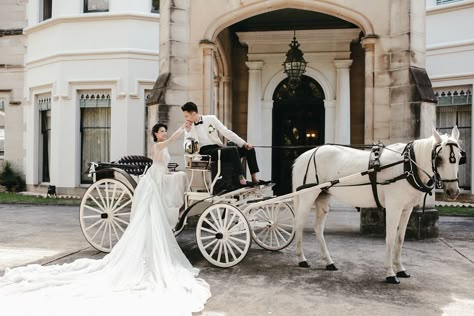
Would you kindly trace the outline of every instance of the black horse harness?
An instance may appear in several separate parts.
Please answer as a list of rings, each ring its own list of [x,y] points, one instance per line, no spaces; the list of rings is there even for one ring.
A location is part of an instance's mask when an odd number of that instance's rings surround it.
[[[382,151],[385,147],[383,144],[379,143],[372,146],[368,165],[369,169],[361,173],[361,175],[368,175],[370,183],[364,184],[348,185],[351,186],[358,186],[371,184],[374,199],[378,208],[383,208],[379,200],[377,188],[378,185],[387,185],[405,179],[409,182],[412,187],[419,191],[429,194],[435,186],[442,187],[442,183],[459,182],[459,178],[451,179],[441,179],[437,169],[442,161],[439,155],[442,149],[441,144],[436,144],[432,151],[431,159],[433,175],[431,176],[425,171],[418,167],[416,160],[414,149],[414,141],[408,143],[402,152],[403,159],[399,161],[382,166],[380,162]],[[303,185],[297,188],[297,191],[310,187],[315,186],[319,184],[319,178],[317,170],[316,157],[316,153],[320,147],[316,147],[309,159],[303,181]],[[403,163],[404,167],[403,174],[394,178],[377,183],[377,173],[383,170]],[[450,149],[449,163],[454,164],[457,162],[453,147],[459,148],[462,156],[459,160],[459,165],[465,164],[467,160],[465,152],[461,149],[457,143],[450,142],[446,144]],[[316,183],[307,184],[306,181],[311,162],[313,162],[315,171]],[[423,172],[429,177],[429,181],[425,184],[420,178],[419,171]],[[329,186],[322,188],[323,191],[326,191],[333,186],[340,182],[334,179]],[[352,146],[342,145],[346,147]]]

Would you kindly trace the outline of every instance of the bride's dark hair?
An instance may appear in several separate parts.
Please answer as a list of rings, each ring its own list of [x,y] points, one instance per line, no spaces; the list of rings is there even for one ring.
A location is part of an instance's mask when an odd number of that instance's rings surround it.
[[[155,133],[158,132],[161,127],[165,128],[167,130],[168,128],[166,124],[160,123],[158,123],[154,125],[151,132],[153,139],[154,142],[157,142],[157,137],[156,139]]]

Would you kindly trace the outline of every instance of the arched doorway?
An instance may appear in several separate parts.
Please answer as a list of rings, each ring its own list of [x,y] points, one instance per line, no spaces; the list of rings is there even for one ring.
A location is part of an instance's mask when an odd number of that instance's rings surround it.
[[[288,79],[283,80],[276,88],[273,97],[273,138],[272,143],[274,147],[283,146],[308,146],[308,148],[274,148],[272,151],[272,179],[276,184],[274,187],[275,194],[280,195],[291,192],[292,186],[291,178],[293,161],[301,154],[310,148],[324,143],[325,117],[324,101],[325,97],[322,87],[313,79],[307,76],[303,76],[300,86],[294,91],[290,91],[288,87]]]

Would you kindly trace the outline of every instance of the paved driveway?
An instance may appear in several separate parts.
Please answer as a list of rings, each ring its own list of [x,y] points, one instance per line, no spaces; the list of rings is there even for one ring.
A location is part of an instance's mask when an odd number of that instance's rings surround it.
[[[262,250],[254,244],[247,257],[240,265],[229,269],[221,269],[210,266],[200,254],[195,243],[194,231],[190,228],[184,231],[178,238],[184,252],[195,266],[201,269],[201,276],[210,283],[213,295],[201,315],[215,316],[220,315],[401,315],[474,315],[474,218],[442,217],[440,221],[440,238],[426,241],[407,241],[404,248],[404,263],[413,278],[402,280],[401,285],[389,285],[384,283],[383,259],[384,255],[384,239],[361,236],[358,232],[359,226],[358,213],[351,209],[334,209],[328,216],[326,240],[339,271],[333,272],[325,271],[323,264],[319,262],[319,247],[311,230],[307,229],[304,234],[305,252],[312,267],[308,269],[297,268],[294,253],[294,244],[282,251],[270,252]],[[59,263],[68,262],[80,257],[100,258],[104,255],[88,247],[79,229],[77,207],[0,205],[0,266],[15,266],[38,260],[42,263]]]

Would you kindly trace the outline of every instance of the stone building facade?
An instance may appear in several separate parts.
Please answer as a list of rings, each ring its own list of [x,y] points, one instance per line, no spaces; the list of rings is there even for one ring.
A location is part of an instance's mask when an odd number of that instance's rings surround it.
[[[194,101],[204,114],[214,114],[251,143],[266,146],[291,143],[280,131],[290,127],[290,137],[299,144],[338,143],[369,143],[381,141],[387,144],[427,136],[435,122],[435,103],[416,86],[414,72],[425,76],[425,2],[414,0],[383,0],[375,2],[350,0],[317,1],[307,0],[174,0],[162,0],[161,4],[160,33],[160,74],[171,74],[167,86],[159,91],[165,95],[161,102],[153,106],[165,109],[170,122],[176,124],[182,120],[179,106],[190,100]],[[285,75],[282,64],[293,36],[297,39],[308,63],[306,68],[307,90],[298,95],[285,94]],[[263,162],[262,178],[278,178],[275,159],[279,154],[271,150],[260,148],[257,153]],[[307,102],[306,110],[313,107],[316,125],[308,125],[303,116],[286,118]],[[174,152],[177,156],[181,149]]]

